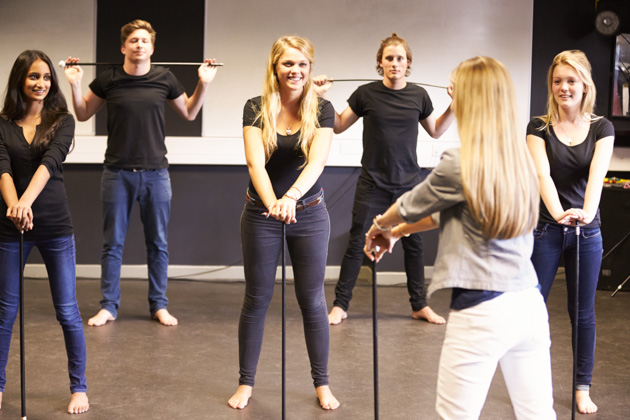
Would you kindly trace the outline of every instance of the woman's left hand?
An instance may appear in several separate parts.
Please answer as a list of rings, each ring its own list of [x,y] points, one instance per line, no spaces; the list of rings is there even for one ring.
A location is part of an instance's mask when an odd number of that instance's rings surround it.
[[[288,197],[284,196],[275,202],[269,207],[268,212],[269,215],[277,220],[282,221],[287,224],[296,223],[296,201]]]

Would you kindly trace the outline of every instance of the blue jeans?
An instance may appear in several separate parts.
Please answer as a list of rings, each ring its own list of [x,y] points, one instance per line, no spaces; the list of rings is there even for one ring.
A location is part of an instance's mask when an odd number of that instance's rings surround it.
[[[330,224],[325,202],[323,201],[296,214],[297,223],[286,225],[286,239],[294,274],[295,293],[301,310],[307,350],[311,365],[311,373],[315,387],[328,385],[329,329],[324,290],[324,280],[330,229]],[[240,375],[239,384],[253,386],[264,333],[265,316],[273,294],[277,268],[283,245],[282,240],[282,222],[263,216],[265,209],[246,203],[241,216],[241,232],[246,288],[239,324],[239,355]],[[315,197],[307,197],[304,202],[308,202]]]
[[[85,373],[87,356],[85,339],[82,321],[76,297],[75,259],[76,254],[75,250],[74,235],[49,239],[39,239],[24,242],[24,257],[23,266],[33,246],[37,246],[45,264],[49,278],[51,293],[57,319],[62,328],[67,353],[71,392],[86,392],[87,388]],[[16,318],[19,306],[19,242],[0,242],[0,391],[4,392],[6,381],[5,371],[8,359],[13,325]]]
[[[101,303],[102,308],[107,310],[116,318],[121,299],[120,278],[124,242],[133,208],[136,201],[140,204],[140,214],[144,229],[148,268],[150,312],[152,316],[159,310],[167,307],[168,301],[166,296],[168,263],[169,259],[167,243],[167,228],[170,215],[170,206],[172,194],[168,169],[137,171],[104,168],[101,186],[101,195],[103,206],[104,232],[102,255],[101,291],[103,296]]]
[[[360,177],[357,185],[352,214],[352,222],[348,244],[342,262],[339,279],[335,289],[335,298],[334,305],[347,312],[351,298],[358,277],[364,257],[365,234],[369,229],[375,216],[384,212],[402,195],[411,189],[409,188],[392,191],[385,190]],[[407,287],[413,312],[427,307],[424,270],[422,238],[420,234],[413,234],[408,237],[403,237],[401,241],[404,253],[404,266],[407,278]]]
[[[603,248],[601,233],[599,228],[580,228],[579,282],[579,296],[577,364],[577,390],[588,390],[591,385],[596,339],[595,294],[602,260]],[[574,325],[576,282],[576,245],[577,239],[574,227],[556,225],[540,223],[534,231],[534,249],[532,257],[532,261],[537,273],[543,296],[546,302],[549,295],[558,267],[561,256],[564,256],[568,301],[568,310],[572,325]],[[571,333],[576,333],[574,326]]]

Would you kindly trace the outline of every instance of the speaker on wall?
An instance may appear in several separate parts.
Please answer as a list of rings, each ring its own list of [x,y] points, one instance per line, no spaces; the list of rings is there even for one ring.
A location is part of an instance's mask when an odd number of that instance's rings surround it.
[[[596,13],[594,23],[595,29],[601,34],[605,36],[615,36],[622,32],[630,31],[629,27],[630,21],[630,7],[628,7],[628,0],[598,0],[596,8]]]

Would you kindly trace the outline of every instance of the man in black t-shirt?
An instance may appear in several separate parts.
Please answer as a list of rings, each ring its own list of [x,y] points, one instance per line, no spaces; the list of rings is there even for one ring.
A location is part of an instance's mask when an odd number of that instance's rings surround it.
[[[108,136],[101,190],[104,222],[104,238],[102,256],[101,290],[103,295],[100,311],[88,321],[88,325],[100,326],[116,319],[120,300],[120,274],[124,241],[132,209],[136,201],[139,203],[147,247],[150,310],[152,317],[164,325],[177,325],[178,321],[167,310],[168,301],[166,294],[168,261],[167,228],[170,212],[171,188],[166,155],[164,124],[164,104],[168,103],[186,120],[193,121],[202,107],[206,89],[217,73],[213,60],[206,60],[198,69],[199,81],[192,96],[188,97],[180,83],[168,69],[150,65],[154,49],[155,32],[148,21],[136,20],[123,26],[121,30],[121,51],[124,56],[124,65],[112,67],[97,76],[84,97],[81,88],[83,72],[79,66],[66,67],[65,74],[71,86],[74,111],[79,122],[87,120],[106,104],[108,113]],[[68,62],[77,63],[79,59],[69,58]]]
[[[417,161],[418,122],[430,136],[437,139],[446,131],[455,119],[450,107],[438,118],[435,117],[431,100],[423,88],[406,82],[412,59],[410,50],[405,40],[394,33],[383,41],[377,54],[377,70],[384,78],[380,81],[361,86],[353,93],[348,101],[349,105],[342,114],[336,114],[334,132],[342,133],[360,118],[364,118],[362,169],[355,196],[349,242],[343,260],[339,278],[335,291],[336,298],[328,319],[331,325],[337,324],[346,318],[352,292],[362,264],[365,235],[372,223],[373,218],[386,210],[403,194],[423,180]],[[412,317],[438,324],[446,323],[444,318],[438,315],[427,305],[424,281],[424,270],[422,240],[419,234],[409,235],[396,229],[394,234],[404,237],[402,241],[408,289],[412,308]],[[324,97],[331,85],[325,75],[314,78],[320,96]]]

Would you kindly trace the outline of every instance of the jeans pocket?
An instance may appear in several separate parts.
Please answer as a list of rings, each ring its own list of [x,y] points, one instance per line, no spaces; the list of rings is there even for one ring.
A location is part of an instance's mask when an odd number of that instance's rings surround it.
[[[170,176],[168,168],[162,168],[164,169],[159,169],[155,171],[158,178],[161,178],[159,179],[170,181]]]
[[[587,239],[593,238],[598,236],[602,234],[600,228],[591,228],[589,229],[582,229],[581,236],[582,238]]]
[[[372,182],[360,176],[358,179],[357,185],[357,189],[360,189],[367,192],[370,192],[376,189],[376,185]]]
[[[119,177],[120,173],[120,169],[114,169],[105,167],[102,173],[102,180],[106,181],[117,180]]]
[[[544,238],[546,236],[547,232],[546,226],[542,228],[536,227],[533,232],[534,238],[535,240]]]

